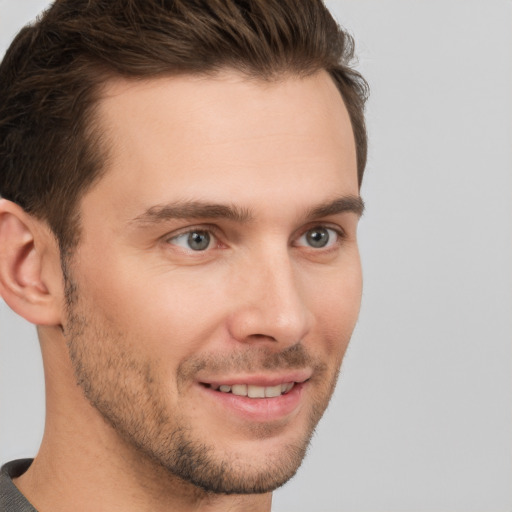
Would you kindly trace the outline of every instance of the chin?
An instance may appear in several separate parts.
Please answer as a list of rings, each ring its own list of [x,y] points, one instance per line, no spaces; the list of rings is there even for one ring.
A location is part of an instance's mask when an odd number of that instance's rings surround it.
[[[180,455],[178,460],[174,452],[172,459],[162,460],[161,453],[158,462],[174,477],[178,477],[209,493],[222,494],[259,494],[271,492],[283,485],[295,475],[305,456],[311,435],[305,442],[298,444],[287,444],[270,452],[266,449],[260,450],[256,457],[246,453],[219,454],[213,446],[201,445],[195,445],[180,434],[180,439],[174,438],[179,444],[178,451]]]

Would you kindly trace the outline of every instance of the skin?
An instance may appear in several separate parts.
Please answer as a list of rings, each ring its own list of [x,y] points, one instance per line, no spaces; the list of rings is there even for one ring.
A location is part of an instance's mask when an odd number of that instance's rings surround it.
[[[337,375],[358,315],[361,296],[361,272],[356,233],[359,216],[355,147],[349,118],[340,95],[325,71],[305,78],[285,76],[274,82],[254,81],[227,70],[213,77],[168,77],[139,82],[115,81],[108,83],[99,106],[99,122],[111,149],[104,176],[88,191],[79,204],[83,235],[63,277],[56,243],[44,222],[32,218],[8,201],[0,201],[0,246],[5,247],[0,254],[0,293],[14,310],[38,326],[46,375],[47,420],[41,449],[30,469],[14,482],[39,511],[271,510],[271,491],[292,476],[299,466],[309,439],[333,392]],[[269,384],[300,380],[288,398],[242,399],[209,389],[208,385],[244,383]],[[188,244],[188,234],[193,231],[212,240],[205,250],[195,251]],[[325,247],[310,246],[315,228],[330,238]],[[247,403],[260,400],[254,411]]]

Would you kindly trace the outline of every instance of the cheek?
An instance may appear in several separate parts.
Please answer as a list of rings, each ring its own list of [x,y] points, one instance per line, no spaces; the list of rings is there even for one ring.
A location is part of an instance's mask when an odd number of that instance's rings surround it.
[[[233,267],[211,265],[207,268],[179,269],[146,268],[139,263],[109,255],[104,255],[102,266],[92,258],[89,265],[82,265],[80,291],[95,314],[101,315],[116,332],[120,333],[148,357],[159,357],[173,368],[184,358],[197,353],[212,341],[225,339],[225,321],[238,302],[233,302],[233,291],[238,289],[232,284]],[[361,271],[357,252],[351,252],[340,267],[321,271],[301,268],[297,275],[300,290],[305,305],[315,317],[315,338],[327,353],[334,355],[344,351],[356,322],[361,298]]]
[[[196,352],[218,329],[222,315],[221,307],[226,301],[213,273],[197,272],[192,274],[178,271],[153,272],[122,264],[117,261],[110,265],[103,265],[99,271],[97,267],[91,267],[89,272],[82,273],[86,278],[79,283],[80,293],[94,313],[101,316],[110,329],[123,334],[124,339],[136,346],[137,350],[149,357],[157,356],[173,367],[179,363],[181,359]]]
[[[345,351],[356,324],[360,309],[362,289],[361,267],[357,262],[343,270],[337,272],[324,282],[323,290],[321,294],[317,286],[311,294],[316,327],[325,343],[326,350],[330,355],[342,357]]]

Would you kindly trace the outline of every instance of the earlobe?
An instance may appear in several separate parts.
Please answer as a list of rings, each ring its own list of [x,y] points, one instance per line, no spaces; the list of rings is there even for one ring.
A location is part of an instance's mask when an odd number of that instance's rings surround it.
[[[50,249],[48,237],[38,229],[40,222],[29,215],[19,206],[4,199],[0,199],[0,294],[11,309],[32,323],[38,325],[58,325],[60,321],[60,311],[59,288],[57,283],[46,282],[43,278],[43,265],[49,265],[52,258],[44,257]]]

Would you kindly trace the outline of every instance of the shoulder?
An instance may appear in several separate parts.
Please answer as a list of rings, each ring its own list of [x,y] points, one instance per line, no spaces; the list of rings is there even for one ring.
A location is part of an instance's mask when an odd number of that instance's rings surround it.
[[[21,459],[6,463],[0,470],[0,512],[37,512],[36,510],[22,494],[14,484],[12,479],[22,475],[28,468],[32,462],[32,459]]]

